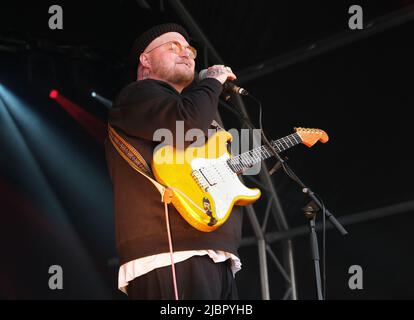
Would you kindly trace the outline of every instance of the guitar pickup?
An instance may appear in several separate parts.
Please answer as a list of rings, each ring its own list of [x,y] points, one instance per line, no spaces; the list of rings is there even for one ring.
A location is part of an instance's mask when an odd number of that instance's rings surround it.
[[[200,174],[199,170],[193,170],[191,174],[191,175],[200,188],[204,190],[206,192],[209,186],[209,185],[206,179]]]
[[[217,184],[218,183],[215,183],[208,178],[208,176],[207,172],[203,172],[203,170],[207,170],[204,168],[200,168],[199,171],[210,186],[213,186]]]

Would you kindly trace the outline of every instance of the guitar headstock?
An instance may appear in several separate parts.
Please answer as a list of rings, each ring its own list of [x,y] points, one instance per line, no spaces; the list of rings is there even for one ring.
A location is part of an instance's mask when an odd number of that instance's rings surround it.
[[[329,138],[326,132],[320,129],[310,128],[304,128],[298,127],[300,128],[294,128],[296,132],[300,137],[302,141],[302,143],[309,147],[313,146],[316,142],[321,141],[319,142],[326,143],[329,139]]]

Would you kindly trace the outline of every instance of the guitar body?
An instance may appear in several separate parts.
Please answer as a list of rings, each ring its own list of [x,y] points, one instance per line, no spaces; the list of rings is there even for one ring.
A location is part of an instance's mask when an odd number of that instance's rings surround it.
[[[236,173],[232,171],[227,162],[231,156],[227,150],[227,144],[232,138],[231,134],[225,131],[218,131],[211,136],[204,145],[195,147],[190,146],[184,150],[179,150],[169,145],[162,146],[155,151],[151,165],[155,177],[159,182],[173,190],[174,194],[172,203],[185,220],[198,230],[206,232],[213,231],[222,225],[229,217],[234,205],[248,205],[259,199],[261,192],[256,188],[248,188],[242,184]]]
[[[160,145],[154,152],[151,167],[156,180],[173,191],[172,203],[185,220],[198,230],[206,232],[213,231],[225,223],[235,205],[247,205],[253,203],[260,198],[261,192],[256,188],[248,188],[242,184],[237,174],[254,164],[272,156],[272,152],[265,145],[233,157],[227,151],[228,142],[232,140],[231,134],[223,130],[213,134],[206,143],[200,146],[191,146],[185,149],[181,150],[169,145]],[[330,139],[324,130],[317,129],[295,128],[296,133],[271,142],[275,152],[281,152],[300,143],[310,147],[318,141],[325,143]]]

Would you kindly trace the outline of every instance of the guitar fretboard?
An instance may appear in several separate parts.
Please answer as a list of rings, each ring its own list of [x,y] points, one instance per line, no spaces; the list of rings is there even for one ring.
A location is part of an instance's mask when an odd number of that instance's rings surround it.
[[[227,160],[229,166],[233,172],[238,173],[242,172],[243,170],[251,167],[255,164],[272,156],[273,156],[273,153],[266,144],[259,147],[243,153],[237,156],[235,156]],[[278,153],[290,148],[302,142],[301,137],[296,133],[292,134],[277,140],[274,140],[270,142],[273,147]]]

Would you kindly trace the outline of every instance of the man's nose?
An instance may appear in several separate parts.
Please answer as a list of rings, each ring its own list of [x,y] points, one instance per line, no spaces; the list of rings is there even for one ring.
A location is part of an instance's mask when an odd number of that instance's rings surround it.
[[[188,58],[189,58],[190,54],[189,49],[187,48],[183,48],[183,49],[180,54],[180,56],[184,56]]]

